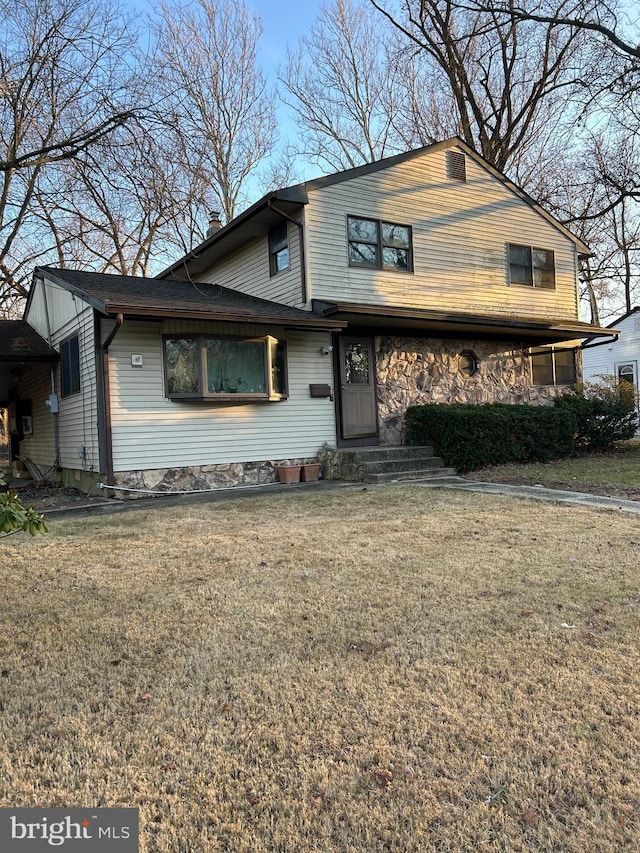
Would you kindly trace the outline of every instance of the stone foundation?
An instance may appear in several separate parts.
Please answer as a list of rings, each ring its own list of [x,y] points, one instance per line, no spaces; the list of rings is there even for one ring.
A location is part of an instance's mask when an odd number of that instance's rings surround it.
[[[145,497],[145,491],[174,492],[217,489],[268,484],[278,482],[277,466],[284,464],[308,464],[318,462],[318,457],[306,457],[284,459],[272,461],[226,463],[211,465],[118,472],[114,476],[116,485],[142,492],[115,491],[116,497],[125,498]]]
[[[558,393],[563,393],[564,387],[533,386],[528,349],[516,343],[447,339],[418,339],[411,337],[385,336],[375,338],[379,443],[385,445],[400,445],[405,443],[405,412],[409,406],[430,403],[462,403],[479,404],[493,402],[510,403],[548,404]],[[474,375],[466,376],[459,370],[459,354],[471,351],[476,357],[479,367]]]

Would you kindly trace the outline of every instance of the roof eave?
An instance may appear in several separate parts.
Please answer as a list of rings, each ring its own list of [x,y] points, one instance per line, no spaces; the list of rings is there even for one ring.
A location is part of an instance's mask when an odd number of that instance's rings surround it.
[[[308,318],[302,317],[297,318],[284,316],[237,312],[231,313],[208,311],[202,311],[170,308],[166,310],[155,308],[107,303],[104,313],[108,316],[113,316],[121,314],[130,318],[153,319],[163,320],[171,319],[213,320],[218,321],[259,325],[277,325],[292,328],[327,330],[337,331],[346,327],[347,323],[340,320],[316,315]]]
[[[188,267],[190,263],[199,259],[202,254],[217,244],[223,242],[231,234],[243,226],[261,212],[267,209],[272,201],[290,202],[295,204],[306,205],[308,201],[306,185],[303,183],[271,192],[264,196],[221,228],[208,237],[187,254],[163,270],[155,277],[159,279],[171,278],[176,271]]]
[[[485,332],[505,338],[509,336],[548,343],[613,335],[614,331],[578,321],[565,320],[561,318],[548,319],[512,316],[482,315],[375,306],[349,303],[326,303],[321,307],[318,302],[315,310],[322,310],[326,316],[346,320],[352,326],[360,321],[362,325],[380,325],[391,326],[395,323],[416,331],[437,333],[443,330],[465,332],[469,334]]]

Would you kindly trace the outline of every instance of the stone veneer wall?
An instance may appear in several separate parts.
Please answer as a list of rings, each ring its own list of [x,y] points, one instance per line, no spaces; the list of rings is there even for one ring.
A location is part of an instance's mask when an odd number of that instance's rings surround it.
[[[379,440],[381,445],[402,445],[405,438],[405,412],[409,406],[427,403],[467,403],[478,404],[490,402],[546,404],[565,388],[549,386],[534,386],[532,381],[528,349],[517,343],[448,339],[419,339],[411,337],[384,336],[375,338]],[[459,354],[466,351],[472,351],[478,360],[478,371],[472,376],[463,376],[458,365]]]
[[[318,457],[301,458],[272,461],[227,463],[211,465],[118,472],[114,476],[116,485],[135,490],[146,490],[166,492],[176,492],[192,490],[207,490],[240,486],[259,485],[278,482],[277,467],[284,464],[299,465],[317,463]],[[134,491],[130,493],[115,490],[116,496],[122,498],[143,497],[146,495]]]

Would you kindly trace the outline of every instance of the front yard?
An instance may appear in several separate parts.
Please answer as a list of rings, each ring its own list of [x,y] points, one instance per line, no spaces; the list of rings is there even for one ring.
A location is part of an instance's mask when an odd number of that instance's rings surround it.
[[[52,522],[46,537],[13,537],[1,542],[3,600],[0,642],[0,804],[15,806],[138,806],[143,853],[206,851],[316,853],[394,851],[612,851],[640,849],[640,668],[638,664],[640,529],[635,516],[411,487],[287,495],[215,504],[139,510],[105,517]]]
[[[635,500],[640,500],[640,440],[617,443],[610,451],[598,453],[587,453],[546,463],[533,463],[518,465],[503,465],[472,472],[466,475],[469,479],[532,485],[539,484],[552,488],[566,489]]]

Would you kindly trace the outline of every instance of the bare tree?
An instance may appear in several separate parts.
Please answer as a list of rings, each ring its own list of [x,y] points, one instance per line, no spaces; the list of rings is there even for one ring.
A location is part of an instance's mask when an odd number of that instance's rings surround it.
[[[628,16],[633,6],[623,7],[619,2],[602,2],[602,0],[555,0],[539,2],[532,8],[507,0],[463,0],[463,7],[476,11],[487,12],[515,20],[528,21],[546,25],[550,24],[568,26],[586,31],[600,38],[606,42],[621,55],[633,60],[640,60],[640,47],[637,40],[638,18],[630,20]]]
[[[128,55],[135,37],[126,18],[118,8],[101,0],[0,0],[3,27],[0,46],[0,305],[9,305],[27,294],[27,278],[31,264],[41,258],[45,247],[34,220],[37,189],[43,175],[79,156],[132,120],[135,112],[128,98],[128,72],[124,73],[123,57]]]
[[[273,150],[276,137],[275,94],[267,84],[257,62],[258,43],[262,32],[261,21],[238,0],[198,0],[187,6],[162,4],[160,16],[155,25],[159,82],[164,91],[167,119],[180,130],[191,169],[206,177],[217,196],[219,204],[227,220],[234,216],[239,205],[246,201],[246,180]]]
[[[149,275],[169,262],[172,246],[183,254],[204,236],[192,218],[193,210],[207,210],[206,200],[207,190],[200,175],[184,168],[184,158],[179,155],[182,137],[164,125],[147,123],[119,130],[103,143],[94,146],[56,172],[54,181],[41,181],[37,188],[38,216],[44,231],[48,230],[54,238],[58,265],[63,267],[71,265],[128,275]],[[184,220],[190,220],[186,230]]]
[[[576,27],[551,24],[542,32],[534,25],[486,12],[469,11],[453,0],[401,0],[401,13],[390,12],[383,0],[368,1],[430,60],[446,82],[456,120],[458,134],[497,168],[505,172],[544,131],[560,120],[566,122],[575,109],[580,92],[587,92],[588,84],[584,72],[581,51],[585,41]]]
[[[359,0],[336,0],[333,4],[322,7],[308,36],[301,37],[297,50],[288,53],[286,67],[281,76],[287,95],[285,99],[296,115],[301,132],[299,152],[334,170],[349,168],[379,159],[403,149],[403,141],[395,126],[396,117],[407,104],[404,80],[406,69],[402,51],[399,47],[393,29],[380,25],[367,5]]]

